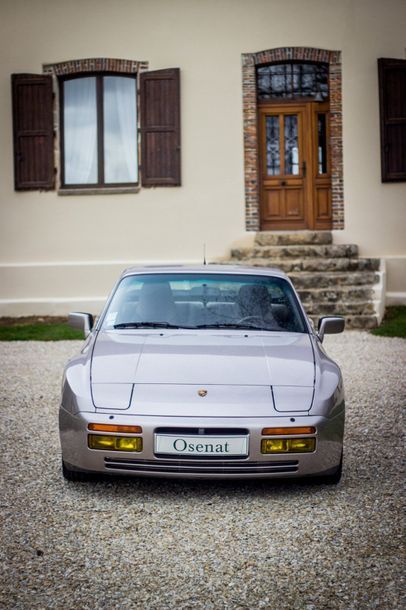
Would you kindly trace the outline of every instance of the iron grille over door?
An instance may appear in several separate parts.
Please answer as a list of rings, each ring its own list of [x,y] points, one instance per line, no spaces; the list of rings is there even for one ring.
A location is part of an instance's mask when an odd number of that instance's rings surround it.
[[[257,83],[258,101],[277,100],[283,100],[303,98],[308,98],[320,102],[327,100],[329,95],[328,81],[329,73],[328,64],[322,63],[282,63],[257,67]]]

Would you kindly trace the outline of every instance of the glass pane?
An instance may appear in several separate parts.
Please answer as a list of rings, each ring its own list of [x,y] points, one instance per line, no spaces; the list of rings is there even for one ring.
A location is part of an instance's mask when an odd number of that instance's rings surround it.
[[[300,97],[312,98],[318,101],[322,101],[328,98],[328,64],[322,63],[284,63],[265,66],[261,66],[257,68],[257,82],[258,96],[259,100],[274,99],[276,98],[281,99],[286,98],[290,99]]]
[[[268,331],[283,330],[294,332],[306,332],[302,320],[298,304],[292,289],[286,280],[278,277],[254,275],[188,273],[178,274],[169,272],[165,274],[139,274],[123,278],[117,288],[102,323],[103,330],[110,330],[118,325],[137,325],[159,323],[176,325],[181,327],[194,328],[198,331],[214,325],[230,325],[231,329],[246,328],[251,325]]]
[[[105,183],[113,184],[122,183],[136,183],[138,178],[137,139],[136,94],[136,78],[110,76],[103,78],[104,106],[104,165]]]
[[[303,65],[302,68],[300,87],[300,94],[305,97],[316,97],[317,93],[316,82],[316,71],[314,66]]]
[[[327,173],[327,145],[326,122],[326,114],[318,114],[318,173],[323,174]]]
[[[284,120],[285,164],[285,174],[299,175],[299,159],[298,136],[298,119],[297,115],[288,115],[284,117]]]
[[[267,176],[280,175],[280,146],[279,137],[280,133],[279,126],[279,116],[266,116],[266,148],[267,170]]]
[[[86,77],[64,81],[64,164],[65,184],[94,184],[98,182],[97,169],[97,118],[96,95],[96,77]]]

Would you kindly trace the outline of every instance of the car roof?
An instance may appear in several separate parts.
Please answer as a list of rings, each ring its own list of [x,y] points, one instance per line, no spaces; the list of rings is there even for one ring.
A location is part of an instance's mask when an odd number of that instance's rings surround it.
[[[133,266],[124,270],[121,277],[138,274],[167,274],[174,273],[179,274],[194,273],[234,275],[258,275],[288,279],[286,274],[277,268],[261,267],[257,267],[241,265],[208,264],[204,265],[196,265],[170,264],[166,265],[162,264],[160,265],[155,265]]]

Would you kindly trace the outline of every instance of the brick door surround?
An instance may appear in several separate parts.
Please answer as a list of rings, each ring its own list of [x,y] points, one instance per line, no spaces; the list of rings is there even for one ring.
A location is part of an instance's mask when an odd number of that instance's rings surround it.
[[[331,179],[332,187],[332,229],[344,229],[343,158],[342,127],[342,83],[341,52],[307,47],[283,47],[252,53],[242,53],[243,111],[245,187],[246,231],[260,231],[260,205],[258,157],[258,137],[256,75],[256,67],[265,64],[298,61],[325,62],[329,64],[330,129],[330,142],[332,173]]]

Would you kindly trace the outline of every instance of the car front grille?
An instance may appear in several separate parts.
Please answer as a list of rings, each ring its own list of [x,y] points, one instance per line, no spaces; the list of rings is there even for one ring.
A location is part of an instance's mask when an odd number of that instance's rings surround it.
[[[266,462],[242,461],[237,462],[232,460],[212,461],[195,460],[185,461],[184,459],[146,460],[115,459],[105,457],[105,469],[114,470],[153,473],[205,474],[256,474],[289,473],[297,472],[298,468],[298,460]]]
[[[233,436],[248,435],[249,431],[245,428],[230,428],[200,427],[159,427],[154,430],[154,433],[159,434],[169,434],[173,435],[180,434],[178,435],[186,434],[203,436],[207,435],[222,436],[222,435],[229,436]]]

